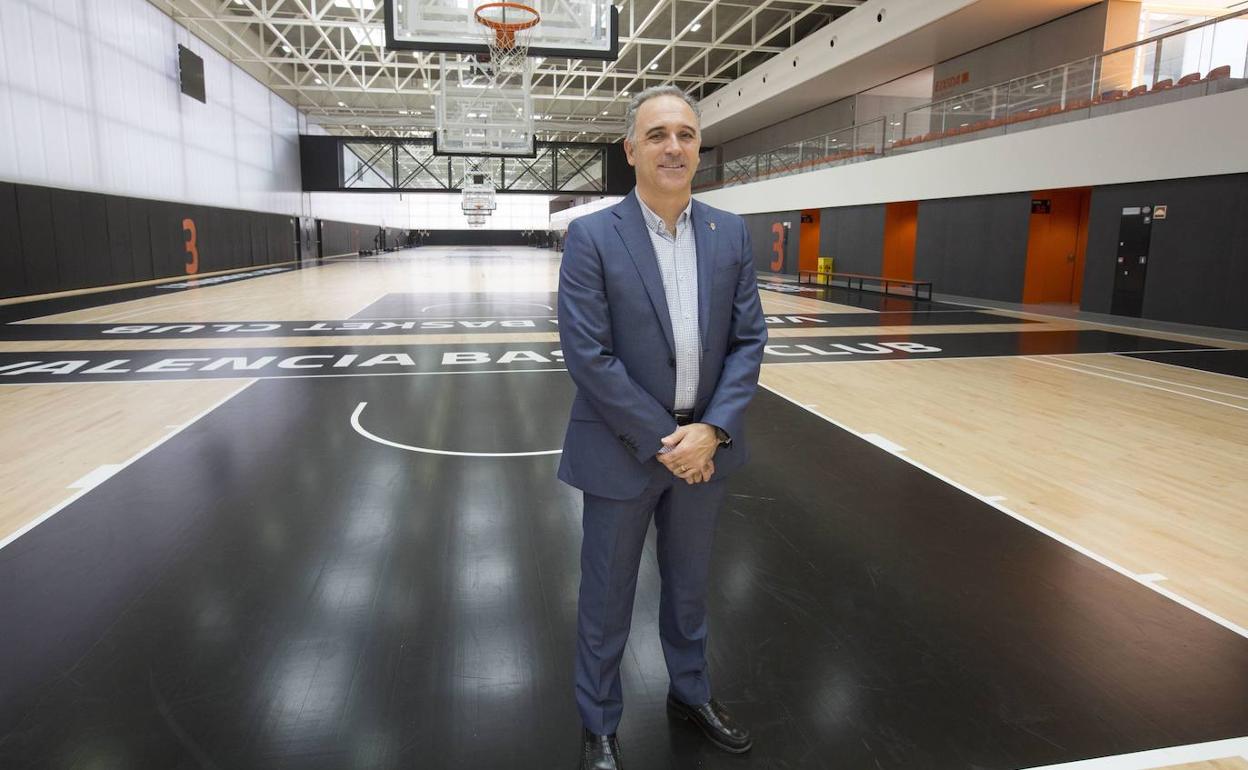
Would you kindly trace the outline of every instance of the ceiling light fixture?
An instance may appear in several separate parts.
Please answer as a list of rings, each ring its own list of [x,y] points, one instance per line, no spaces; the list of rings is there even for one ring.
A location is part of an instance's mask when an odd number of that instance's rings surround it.
[[[703,25],[699,22],[695,22],[690,26],[690,31],[695,32],[699,31]]]

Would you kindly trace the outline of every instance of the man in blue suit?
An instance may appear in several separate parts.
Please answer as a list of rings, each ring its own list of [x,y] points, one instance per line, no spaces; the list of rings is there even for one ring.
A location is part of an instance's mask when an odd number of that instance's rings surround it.
[[[640,559],[651,517],[655,519],[661,580],[660,633],[670,680],[667,707],[670,715],[698,726],[719,748],[738,753],[750,749],[751,737],[711,695],[706,658],[706,598],[713,532],[726,481],[748,458],[743,415],[756,389],[766,336],[748,233],[741,218],[692,200],[691,186],[701,144],[697,103],[676,87],[647,88],[633,99],[627,114],[624,148],[637,177],[636,189],[616,206],[575,220],[569,227],[560,274],[558,305],[560,339],[568,369],[576,387],[558,478],[584,491],[584,503],[575,687],[583,727],[582,770],[618,770],[622,767],[616,731],[623,710],[620,663],[629,632]]]

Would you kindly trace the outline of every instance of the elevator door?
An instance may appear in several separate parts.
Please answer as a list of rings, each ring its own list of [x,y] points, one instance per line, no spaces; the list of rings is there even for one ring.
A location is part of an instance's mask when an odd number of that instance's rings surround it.
[[[1142,310],[1152,222],[1152,206],[1123,208],[1120,222],[1119,241],[1111,313],[1118,315],[1140,317]]]

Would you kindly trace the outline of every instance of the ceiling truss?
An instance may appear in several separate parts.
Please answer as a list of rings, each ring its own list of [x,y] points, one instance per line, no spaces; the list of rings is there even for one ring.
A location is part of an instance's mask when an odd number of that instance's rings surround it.
[[[434,100],[442,77],[437,53],[385,49],[382,0],[149,0],[334,135],[425,136],[435,128]],[[533,91],[538,139],[555,141],[614,141],[621,136],[628,95],[653,85],[676,84],[701,99],[865,1],[765,0],[620,0],[620,54],[615,61],[551,58],[536,62]]]

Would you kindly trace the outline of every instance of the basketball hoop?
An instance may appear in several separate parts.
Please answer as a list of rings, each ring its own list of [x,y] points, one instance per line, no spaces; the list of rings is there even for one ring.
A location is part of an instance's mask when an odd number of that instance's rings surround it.
[[[487,61],[478,61],[489,66],[496,78],[502,73],[513,68],[528,55],[530,31],[542,20],[540,14],[535,8],[516,2],[490,2],[479,6],[474,13],[475,20],[484,27],[490,56]]]

